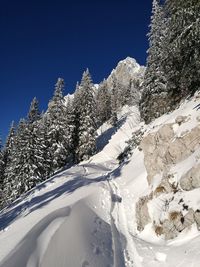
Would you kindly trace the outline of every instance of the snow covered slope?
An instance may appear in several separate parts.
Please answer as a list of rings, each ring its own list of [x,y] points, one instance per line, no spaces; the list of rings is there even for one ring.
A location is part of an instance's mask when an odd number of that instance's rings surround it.
[[[188,266],[199,267],[200,257],[199,251],[200,241],[200,235],[195,224],[172,240],[165,240],[163,235],[157,236],[153,228],[153,222],[149,221],[142,231],[138,231],[138,224],[136,210],[136,204],[140,198],[150,193],[158,183],[160,176],[155,176],[150,184],[147,179],[149,172],[146,163],[146,150],[136,147],[132,152],[131,157],[120,166],[116,159],[126,146],[126,141],[130,139],[133,132],[143,126],[144,138],[151,134],[155,133],[166,124],[173,123],[174,134],[180,137],[184,131],[190,131],[199,125],[199,112],[195,106],[199,103],[200,99],[196,98],[184,103],[179,109],[158,119],[150,125],[146,126],[139,122],[139,114],[137,108],[125,108],[119,116],[119,124],[115,130],[106,124],[101,127],[98,140],[99,152],[89,160],[73,167],[58,174],[28,193],[0,214],[0,267],[34,267],[38,266],[45,267],[65,266],[70,267],[119,267],[158,266],[171,267],[176,266],[183,267]],[[198,163],[196,160],[200,155],[196,149],[197,158],[186,158],[187,164],[181,161],[173,165],[170,171],[177,174],[176,179],[186,171],[186,166]],[[155,196],[147,206],[150,211],[150,220],[164,215]],[[188,202],[194,201],[195,205],[200,206],[200,194],[188,193],[183,192],[187,196]],[[191,118],[179,124],[175,120],[180,114]],[[159,200],[166,196],[161,194]]]
[[[124,254],[127,248],[127,243],[125,234],[120,231],[118,224],[121,221],[115,218],[118,207],[121,203],[120,196],[112,179],[118,176],[118,163],[116,158],[126,145],[126,141],[130,138],[133,130],[139,123],[139,116],[137,108],[132,107],[125,110],[121,115],[119,123],[119,128],[115,130],[109,141],[105,139],[106,134],[104,131],[104,138],[105,146],[102,151],[89,160],[60,173],[56,175],[30,192],[23,198],[15,202],[11,207],[4,211],[0,218],[1,231],[0,234],[0,256],[1,262],[0,266],[18,267],[29,266],[46,266],[50,267],[59,266],[126,266],[126,262],[132,261],[128,251]],[[134,246],[133,252],[136,253]]]

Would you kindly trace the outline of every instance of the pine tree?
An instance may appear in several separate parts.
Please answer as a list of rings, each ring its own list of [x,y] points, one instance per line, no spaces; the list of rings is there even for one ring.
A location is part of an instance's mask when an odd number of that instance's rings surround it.
[[[130,80],[129,86],[127,86],[131,89],[128,89],[128,94],[130,90],[130,95],[127,99],[127,105],[131,106],[134,105],[138,106],[139,104],[140,99],[141,95],[141,90],[140,92],[141,87],[141,83],[140,79],[133,79],[135,80]]]
[[[31,103],[28,115],[28,121],[31,125],[34,122],[39,120],[40,118],[39,106],[38,101],[36,98],[37,97],[34,97]]]
[[[50,152],[52,160],[51,164],[51,168],[53,172],[63,167],[68,163],[69,151],[68,149],[69,147],[67,132],[67,128],[66,107],[64,97],[63,98],[64,80],[60,78],[59,78],[55,86],[55,89],[54,94],[52,99],[49,103],[47,113],[48,127],[49,125],[48,134],[48,141],[50,145]]]
[[[66,116],[65,114],[66,121],[66,133],[67,141],[66,139],[68,155],[67,156],[67,162],[70,164],[75,162],[75,146],[76,148],[75,141],[76,123],[75,111],[74,102],[72,99],[68,98],[66,105]]]
[[[21,119],[17,128],[16,135],[14,139],[14,143],[11,151],[9,164],[6,165],[5,173],[5,177],[4,194],[6,198],[5,199],[5,204],[8,204],[19,196],[20,196],[20,194],[24,192],[23,187],[22,181],[20,176],[19,173],[23,163],[24,163],[23,158],[23,147],[22,137],[24,136],[25,126],[26,128],[26,123],[24,119]]]
[[[10,128],[6,141],[4,149],[4,154],[6,165],[9,160],[9,156],[11,155],[14,143],[15,137],[15,133],[16,135],[15,130],[16,132],[15,127],[15,125],[14,120],[11,124]]]
[[[7,137],[6,140],[3,152],[4,152],[4,157],[5,165],[9,164],[10,156],[12,152],[13,147],[16,133],[15,125],[14,120],[11,124],[9,132]]]
[[[167,35],[166,56],[163,65],[167,74],[168,90],[178,104],[183,98],[184,98],[192,94],[199,89],[200,79],[200,48],[200,29],[199,25],[200,17],[200,2],[197,0],[175,0],[166,0],[165,9],[166,7],[166,14],[168,14],[168,20],[169,22]]]
[[[124,86],[126,85],[119,84],[119,89],[121,97],[120,96],[120,101],[121,103],[120,104],[122,108],[124,105],[130,105],[131,103],[132,98],[131,91],[131,80],[128,85]]]
[[[27,118],[26,126],[24,129],[24,135],[22,138],[23,143],[22,144],[23,149],[24,153],[23,154],[24,162],[20,171],[21,172],[20,176],[23,177],[25,185],[26,185],[25,191],[26,191],[34,187],[37,183],[41,181],[42,175],[43,174],[42,169],[43,160],[42,155],[42,148],[39,136],[39,130],[38,132],[39,127],[40,111],[39,112],[38,102],[36,98],[34,98],[31,103]]]
[[[91,77],[88,68],[83,74],[80,86],[77,87],[75,94],[74,100],[74,104],[76,116],[76,136],[75,140],[77,141],[76,152],[77,161],[86,160],[96,152],[96,128],[97,130],[96,118],[95,103],[93,93],[93,86]]]
[[[150,31],[148,35],[149,39],[149,46],[147,62],[147,67],[145,72],[144,81],[142,85],[142,94],[140,104],[141,117],[148,123],[153,119],[166,112],[168,108],[165,101],[167,97],[166,88],[166,79],[164,70],[163,70],[161,62],[162,62],[164,55],[164,42],[166,34],[166,27],[167,27],[164,10],[162,5],[160,5],[159,0],[153,0],[152,15],[151,20]]]
[[[7,169],[11,162],[11,156],[14,143],[15,135],[15,126],[13,121],[11,124],[10,130],[7,137],[6,142],[1,153],[0,159],[1,157],[2,159],[3,165],[0,164],[1,174],[1,179],[2,177],[0,184],[1,182],[2,198],[1,205],[3,205],[5,201],[4,201],[6,198],[5,192],[6,182],[6,167]]]
[[[3,205],[4,193],[3,195],[4,185],[5,169],[5,164],[3,160],[3,155],[1,141],[0,139],[0,210]]]
[[[117,124],[118,118],[117,118],[118,102],[118,93],[117,80],[115,79],[114,78],[113,85],[111,92],[111,124],[114,126],[118,125]]]
[[[3,157],[2,144],[1,144],[2,142],[0,138],[0,192],[1,192],[2,192],[3,188],[4,174],[4,167],[5,165]],[[1,197],[1,193],[0,193],[0,199]]]
[[[15,199],[25,192],[29,190],[34,187],[37,183],[41,181],[42,171],[42,166],[43,160],[41,152],[41,144],[38,138],[38,126],[40,115],[38,107],[38,103],[36,106],[37,100],[33,98],[27,118],[27,120],[22,119],[19,123],[17,130],[16,135],[13,140],[11,152],[9,156],[9,160],[6,166],[5,175],[5,188],[4,192],[7,199],[7,203]]]
[[[98,122],[98,124],[99,126],[111,118],[111,96],[109,91],[107,85],[106,81],[104,80],[99,86],[96,99]]]

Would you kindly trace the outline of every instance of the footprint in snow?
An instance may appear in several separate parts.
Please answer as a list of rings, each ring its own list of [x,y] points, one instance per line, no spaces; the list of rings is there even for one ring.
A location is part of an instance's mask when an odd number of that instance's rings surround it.
[[[84,261],[82,264],[82,267],[88,267],[89,266],[89,262],[88,261]]]
[[[93,235],[96,235],[98,231],[97,229],[94,229],[92,232]]]
[[[97,246],[96,248],[96,245],[93,249],[93,253],[97,255],[101,254],[101,251],[99,247]]]
[[[96,224],[101,226],[102,222],[98,217],[95,217],[94,222]]]

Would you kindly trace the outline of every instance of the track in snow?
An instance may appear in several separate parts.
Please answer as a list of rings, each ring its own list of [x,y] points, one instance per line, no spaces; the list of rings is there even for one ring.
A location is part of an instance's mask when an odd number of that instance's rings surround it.
[[[127,220],[125,214],[124,207],[119,188],[116,182],[112,179],[108,179],[108,185],[110,189],[111,197],[111,208],[110,212],[111,222],[111,226],[113,243],[114,259],[114,267],[140,267],[141,265],[139,257],[133,240],[129,233],[127,224]]]

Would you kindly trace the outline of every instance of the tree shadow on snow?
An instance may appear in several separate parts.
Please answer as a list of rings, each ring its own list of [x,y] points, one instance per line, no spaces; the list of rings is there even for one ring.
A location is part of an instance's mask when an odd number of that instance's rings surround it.
[[[122,127],[122,126],[125,122],[126,121],[126,117],[124,117],[120,119],[117,123],[116,127],[114,127],[114,126],[108,129],[99,136],[96,140],[97,153],[101,151],[109,142],[112,137],[117,131],[118,129]]]
[[[32,212],[38,209],[43,207],[49,203],[53,200],[59,197],[64,194],[70,194],[81,187],[88,186],[91,184],[107,181],[111,179],[115,179],[120,176],[122,166],[128,163],[128,160],[121,165],[113,171],[106,175],[100,176],[93,179],[89,179],[83,176],[85,175],[80,173],[70,180],[52,190],[49,191],[41,195],[37,196],[31,196],[36,192],[48,187],[48,184],[54,183],[54,179],[59,179],[65,175],[66,170],[62,170],[52,177],[45,181],[22,196],[0,213],[0,231],[5,229],[7,227],[19,216],[26,216]],[[69,169],[68,169],[66,174],[68,178],[70,175],[74,176],[78,172],[75,168],[75,172],[73,172],[73,167]],[[126,119],[122,118],[118,123],[118,127],[122,126]],[[84,167],[92,167],[90,163]],[[78,168],[78,166],[73,166]],[[109,140],[106,141],[109,142]]]
[[[70,180],[58,187],[39,196],[35,196],[33,197],[29,200],[27,195],[27,198],[23,200],[21,198],[21,204],[17,205],[19,206],[14,206],[6,211],[4,213],[0,214],[0,230],[2,230],[9,226],[9,225],[13,221],[19,216],[26,216],[32,212],[38,209],[43,207],[49,203],[53,200],[59,197],[64,194],[70,194],[72,193],[79,188],[95,183],[106,181],[108,177],[104,175],[94,179],[88,179],[84,177],[78,176]]]

